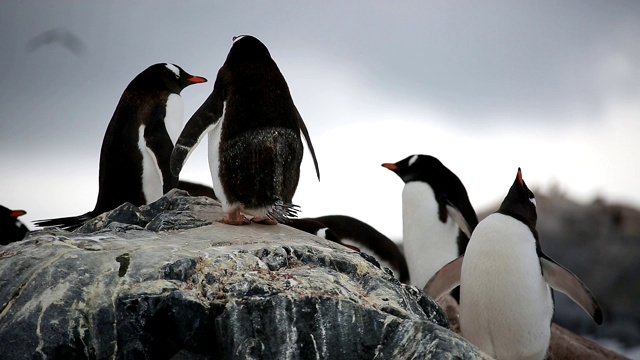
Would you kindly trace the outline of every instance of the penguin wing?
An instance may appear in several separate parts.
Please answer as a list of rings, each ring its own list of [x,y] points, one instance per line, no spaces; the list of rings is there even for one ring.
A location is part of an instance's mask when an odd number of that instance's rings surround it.
[[[200,142],[204,136],[218,125],[220,121],[225,115],[225,104],[219,90],[216,89],[214,84],[214,90],[200,107],[189,120],[183,129],[176,143],[171,155],[170,162],[170,170],[175,176],[179,175],[184,163],[191,153]]]
[[[543,275],[546,281],[552,288],[565,294],[570,298],[589,314],[598,325],[602,324],[603,320],[603,314],[600,306],[592,293],[581,280],[569,270],[560,265],[543,253],[540,260]]]
[[[296,107],[296,112],[300,129],[305,139],[310,152],[313,158],[314,163],[316,172],[317,174],[318,180],[320,180],[319,168],[317,160],[313,146],[311,142],[310,136],[303,120]]]
[[[463,215],[458,208],[453,205],[448,199],[446,207],[447,212],[453,219],[468,238],[471,238],[471,234],[472,232],[471,228]]]
[[[448,293],[456,287],[460,285],[461,271],[464,256],[460,256],[447,264],[434,274],[424,287],[423,291],[428,295],[435,300]]]

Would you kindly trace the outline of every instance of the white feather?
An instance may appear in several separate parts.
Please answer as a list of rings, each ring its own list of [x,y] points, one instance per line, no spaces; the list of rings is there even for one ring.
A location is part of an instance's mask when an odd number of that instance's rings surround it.
[[[180,134],[183,127],[183,119],[184,109],[183,100],[180,95],[176,94],[170,94],[167,100],[166,107],[166,113],[164,121],[165,127],[174,146],[175,146]]]
[[[548,347],[550,336],[550,324],[553,313],[553,305],[550,289],[542,275],[534,237],[528,227],[523,223],[507,215],[496,213],[489,216],[476,227],[466,250],[461,272],[460,297],[460,323],[463,336],[490,355],[502,359],[543,359]]]
[[[222,205],[223,211],[228,212],[232,209],[228,202],[222,186],[219,174],[220,157],[219,155],[220,139],[222,127],[225,120],[226,102],[223,102],[223,109],[221,117],[208,133],[208,157],[213,189],[218,199]]]
[[[180,69],[176,66],[174,64],[170,64],[169,63],[165,64],[165,67],[171,71],[175,74],[176,78],[179,78],[180,76]]]
[[[446,223],[442,223],[438,217],[438,205],[431,186],[424,182],[414,181],[405,184],[402,195],[403,221],[403,245],[412,285],[423,288],[431,277],[441,268],[449,262],[458,257],[458,248],[457,244],[458,226],[452,218],[448,217]]]
[[[143,159],[142,164],[142,188],[145,198],[147,204],[157,200],[163,195],[163,181],[160,169],[158,165],[156,156],[150,148],[146,146],[144,135],[145,125],[140,125],[139,132],[138,146]]]

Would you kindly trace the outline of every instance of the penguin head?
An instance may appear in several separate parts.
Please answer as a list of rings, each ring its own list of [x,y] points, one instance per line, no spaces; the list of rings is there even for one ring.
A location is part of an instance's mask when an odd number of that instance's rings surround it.
[[[27,227],[17,218],[26,214],[25,210],[12,210],[7,208],[3,206],[0,206],[0,234],[4,237],[6,236],[12,239],[0,239],[0,244],[6,244],[6,240],[12,241],[16,241],[23,238],[25,233],[28,231]]]
[[[193,84],[207,82],[206,78],[189,74],[177,65],[169,63],[159,63],[150,66],[133,79],[128,88],[133,88],[147,90],[163,90],[178,94],[186,87]]]
[[[267,48],[261,41],[254,37],[249,35],[239,35],[233,37],[233,44],[226,59],[226,63],[250,63],[271,62],[273,61]]]
[[[443,171],[446,167],[436,158],[434,156],[415,154],[395,163],[383,163],[382,166],[394,172],[406,183],[413,181],[424,181],[432,184],[438,181]]]
[[[502,203],[498,211],[503,214],[511,216],[525,223],[531,228],[535,228],[537,220],[536,202],[534,194],[527,186],[522,177],[522,173],[520,168],[518,168],[517,176],[508,193]]]

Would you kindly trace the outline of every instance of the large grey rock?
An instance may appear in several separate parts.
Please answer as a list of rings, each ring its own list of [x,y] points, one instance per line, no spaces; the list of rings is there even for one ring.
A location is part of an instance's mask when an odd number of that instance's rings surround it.
[[[371,258],[338,245],[282,225],[270,226],[253,224],[239,228],[212,221],[224,216],[217,203],[210,199],[187,197],[185,192],[173,191],[156,203],[138,208],[125,205],[86,224],[74,233],[55,230],[43,230],[31,234],[26,240],[0,248],[0,358],[5,359],[329,359],[484,358],[476,348],[448,329],[446,316],[438,305],[416,289],[401,284]]]

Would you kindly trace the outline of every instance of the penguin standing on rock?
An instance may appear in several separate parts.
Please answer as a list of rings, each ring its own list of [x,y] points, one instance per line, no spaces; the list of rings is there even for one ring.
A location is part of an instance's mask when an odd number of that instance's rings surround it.
[[[170,156],[183,124],[183,103],[180,94],[185,87],[193,84],[207,82],[205,78],[191,75],[175,64],[161,63],[150,66],[131,81],[122,95],[106,131],[101,148],[99,174],[99,191],[97,201],[93,210],[79,216],[35,221],[37,226],[56,226],[70,230],[78,227],[88,220],[106,211],[112,210],[126,202],[138,206],[150,203],[158,199],[169,190],[178,186],[178,177],[171,174],[169,167]]]
[[[314,161],[317,175],[319,180],[319,170],[314,150],[305,125],[295,106],[285,80],[265,45],[253,36],[244,35],[234,37],[233,44],[225,61],[218,73],[212,93],[190,119],[181,133],[171,157],[171,169],[176,176],[191,152],[204,136],[208,133],[209,163],[214,191],[225,212],[223,223],[238,225],[249,224],[249,220],[244,214],[253,215],[251,221],[266,224],[277,224],[296,214],[297,208],[291,201],[298,184],[303,151],[301,132],[304,136]]]
[[[598,325],[604,320],[602,310],[589,289],[571,272],[554,261],[542,252],[536,228],[537,217],[535,197],[526,185],[519,168],[516,178],[498,211],[480,222],[473,233],[464,255],[446,265],[434,275],[425,288],[427,294],[436,299],[454,287],[460,284],[460,302],[459,313],[461,332],[464,337],[488,354],[498,359],[544,359],[549,346],[551,322],[554,310],[553,297],[550,287],[566,294],[589,314]]]
[[[476,214],[469,200],[465,187],[458,177],[433,156],[425,155],[412,155],[396,163],[385,163],[381,165],[395,173],[405,182],[402,194],[403,236],[403,247],[409,270],[412,285],[422,288],[436,271],[449,262],[464,253],[471,234],[478,222]]]

